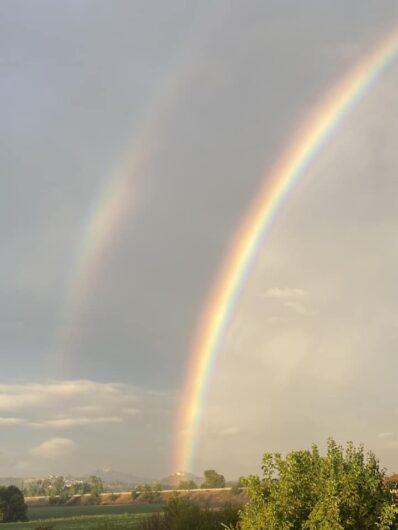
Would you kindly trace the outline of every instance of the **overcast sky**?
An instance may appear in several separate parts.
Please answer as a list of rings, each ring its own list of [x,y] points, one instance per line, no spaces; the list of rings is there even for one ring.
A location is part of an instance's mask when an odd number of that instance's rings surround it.
[[[398,21],[398,5],[395,0],[209,1],[1,0],[0,5],[0,155],[1,159],[0,256],[0,475],[27,476],[53,472],[81,474],[108,467],[154,478],[171,472],[176,419],[195,328],[226,248],[258,189],[307,112],[345,72],[370,50]],[[398,471],[398,405],[396,387],[398,364],[398,243],[398,160],[397,147],[398,61],[379,78],[320,153],[278,215],[247,282],[224,341],[207,398],[193,472],[213,467],[230,477],[259,471],[262,452],[323,445],[328,436],[365,443],[391,471]],[[80,301],[78,318],[65,309],[81,242],[90,215],[106,185],[122,167],[131,205],[95,263],[95,282]],[[66,362],[59,363],[57,338],[74,328]],[[130,155],[138,145],[145,161],[136,167]]]

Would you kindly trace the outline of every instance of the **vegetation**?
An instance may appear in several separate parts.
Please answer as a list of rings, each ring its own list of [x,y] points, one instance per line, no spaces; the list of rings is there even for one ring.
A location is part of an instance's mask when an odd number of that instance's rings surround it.
[[[370,530],[383,529],[394,529],[395,511],[390,491],[385,482],[385,477],[374,454],[364,452],[362,445],[356,448],[352,443],[348,443],[345,450],[331,439],[328,443],[326,456],[322,457],[315,445],[310,451],[295,451],[282,458],[280,454],[264,454],[262,466],[263,477],[251,476],[245,479],[249,501],[242,511],[240,523],[242,530]]]
[[[188,490],[197,489],[198,487],[196,483],[192,480],[181,480],[179,484],[177,489],[184,490]]]
[[[137,504],[115,505],[84,505],[62,506],[57,506],[29,507],[28,512],[28,519],[31,521],[44,521],[50,519],[64,519],[70,517],[114,516],[134,514],[149,514],[163,509],[164,504],[159,503],[157,504]]]
[[[142,521],[139,526],[139,530],[222,530],[222,524],[234,526],[238,521],[239,512],[238,508],[231,505],[227,505],[223,508],[218,510],[213,510],[208,507],[201,508],[186,497],[180,497],[176,494],[168,503],[165,508],[164,514],[156,514],[149,518]]]
[[[53,498],[53,504],[65,502],[73,495],[78,495],[90,493],[96,497],[102,493],[104,489],[102,481],[99,477],[93,475],[87,480],[67,480],[62,476],[55,476],[48,478],[31,481],[25,484],[23,490],[25,496],[48,496]]]
[[[6,487],[0,487],[0,522],[8,522],[27,521],[27,506],[24,501],[24,496],[20,489],[15,486],[10,486]]]
[[[397,475],[387,478],[377,459],[372,452],[365,453],[363,446],[356,447],[350,442],[343,448],[330,438],[326,453],[323,457],[315,445],[309,450],[294,451],[283,457],[278,453],[265,453],[262,462],[262,476],[241,477],[231,488],[232,494],[245,493],[238,497],[231,497],[228,491],[210,492],[175,493],[166,505],[155,502],[160,500],[160,483],[145,484],[132,491],[133,498],[138,497],[148,504],[30,507],[28,514],[31,520],[27,523],[8,523],[4,521],[26,520],[26,507],[21,491],[14,486],[0,488],[0,512],[3,519],[2,529],[41,530],[125,530],[129,529],[148,530],[382,530],[398,530],[398,511],[394,504],[393,490],[397,484]],[[204,472],[205,479],[201,487],[205,489],[222,488],[226,485],[224,477],[211,468]],[[61,496],[67,484],[61,477],[54,477],[51,484],[51,490]],[[247,502],[244,506],[226,505],[220,509],[223,498],[232,498]],[[89,478],[93,498],[99,495],[102,485]],[[191,480],[180,481],[179,489],[196,489],[196,484]],[[203,507],[206,497],[209,503]]]
[[[155,483],[151,484],[149,483],[138,486],[131,492],[132,499],[135,500],[138,498],[148,503],[160,502],[160,493],[162,489],[162,485],[158,482]]]
[[[138,529],[140,522],[149,516],[145,514],[120,514],[115,516],[105,515],[89,516],[91,517],[82,516],[54,519],[50,519],[43,521],[30,521],[23,523],[5,523],[1,525],[1,530],[91,530],[127,530]]]
[[[224,488],[225,486],[225,480],[224,476],[218,473],[213,469],[209,469],[209,470],[204,471],[204,475],[205,481],[201,484],[201,488],[205,489],[218,488]]]
[[[14,523],[4,523],[0,525],[0,530],[36,530],[40,529],[45,530],[127,530],[136,529],[142,520],[146,519],[153,513],[162,509],[164,505],[158,504],[141,504],[139,505],[118,505],[79,506],[29,507],[28,512],[28,522]]]

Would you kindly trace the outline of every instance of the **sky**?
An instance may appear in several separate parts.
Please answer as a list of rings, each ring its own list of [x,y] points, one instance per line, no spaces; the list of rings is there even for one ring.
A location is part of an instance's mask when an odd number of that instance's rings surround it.
[[[0,3],[0,157],[1,161],[0,254],[0,476],[32,476],[53,473],[82,475],[104,467],[155,478],[170,474],[176,446],[176,425],[197,325],[230,242],[271,169],[310,110],[345,73],[398,23],[398,6],[395,0],[305,0],[230,2],[71,0],[67,2],[4,0]],[[398,406],[396,388],[398,333],[397,242],[397,148],[398,58],[382,73],[322,149],[278,213],[247,280],[222,343],[203,408],[192,472],[214,467],[229,478],[259,472],[262,452],[305,448],[316,442],[323,448],[328,435],[342,443],[350,439],[375,451],[388,471],[398,471]]]

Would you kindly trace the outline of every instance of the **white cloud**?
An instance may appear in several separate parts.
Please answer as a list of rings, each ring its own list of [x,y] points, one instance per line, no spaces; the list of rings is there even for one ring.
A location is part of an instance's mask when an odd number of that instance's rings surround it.
[[[305,290],[298,288],[271,288],[266,291],[266,296],[270,297],[271,298],[298,298],[306,296],[308,294]]]
[[[72,453],[77,449],[77,447],[74,441],[68,438],[60,438],[54,437],[44,442],[38,446],[31,449],[30,454],[36,457],[54,460]]]
[[[74,418],[72,417],[51,419],[38,422],[31,422],[31,425],[37,427],[64,429],[78,427],[86,425],[94,424],[117,423],[121,423],[124,421],[122,417],[118,416],[111,417],[78,417]]]
[[[100,383],[88,380],[52,382],[39,384],[35,383],[0,385],[0,411],[5,412],[4,416],[0,416],[0,428],[4,426],[21,425],[34,428],[67,429],[104,424],[114,424],[129,421],[140,412],[140,408],[148,397],[148,393],[139,391],[128,385],[113,383]],[[18,417],[18,412],[23,409],[25,418]]]
[[[26,420],[22,418],[14,417],[0,417],[0,426],[10,426],[17,425],[26,424]]]
[[[21,408],[32,408],[38,405],[51,405],[54,399],[61,399],[75,402],[87,406],[86,401],[91,401],[94,396],[100,400],[105,396],[109,400],[122,397],[128,401],[136,397],[132,395],[132,389],[126,385],[111,383],[102,383],[86,380],[77,380],[73,381],[67,381],[38,384],[16,384],[0,385],[0,410],[17,410]]]
[[[378,433],[377,436],[379,438],[388,438],[393,436],[393,433],[391,432],[380,432],[382,433]]]

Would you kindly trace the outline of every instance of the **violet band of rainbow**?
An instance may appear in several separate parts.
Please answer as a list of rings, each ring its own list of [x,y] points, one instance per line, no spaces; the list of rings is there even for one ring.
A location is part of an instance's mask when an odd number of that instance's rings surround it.
[[[364,95],[375,81],[396,56],[398,51],[398,29],[396,28],[349,71],[326,95],[312,111],[270,172],[264,176],[264,183],[257,196],[243,220],[222,263],[199,320],[189,357],[190,361],[186,372],[185,387],[182,393],[181,407],[177,421],[173,462],[173,471],[192,471],[193,461],[197,448],[199,429],[205,405],[206,394],[221,346],[227,329],[243,288],[258,254],[264,243],[267,234],[276,216],[292,191],[325,144],[356,104]]]

